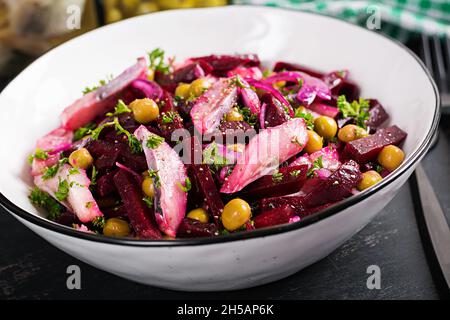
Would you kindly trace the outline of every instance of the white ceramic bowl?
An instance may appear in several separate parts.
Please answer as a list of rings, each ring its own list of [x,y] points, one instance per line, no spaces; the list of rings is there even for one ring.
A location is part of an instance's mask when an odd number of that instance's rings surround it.
[[[0,199],[2,206],[26,226],[60,249],[89,264],[125,278],[147,284],[174,289],[194,291],[239,289],[267,283],[290,275],[326,256],[366,225],[396,194],[427,150],[439,119],[439,100],[435,86],[424,66],[408,49],[378,34],[332,18],[310,14],[270,8],[233,7],[164,12],[136,18],[105,27],[82,36],[51,51],[36,61],[17,77],[0,95],[1,140],[0,161]],[[58,225],[43,218],[29,202],[27,196],[31,183],[25,158],[32,152],[36,139],[59,125],[58,117],[63,108],[79,96],[83,88],[112,73],[116,75],[140,56],[157,46],[180,59],[212,53],[258,53],[264,62],[283,60],[300,63],[324,71],[345,68],[351,70],[351,76],[362,88],[362,96],[378,98],[391,114],[391,123],[395,123],[409,134],[404,146],[407,157],[405,163],[379,185],[298,223],[223,237],[195,240],[157,241],[122,240],[86,234]]]

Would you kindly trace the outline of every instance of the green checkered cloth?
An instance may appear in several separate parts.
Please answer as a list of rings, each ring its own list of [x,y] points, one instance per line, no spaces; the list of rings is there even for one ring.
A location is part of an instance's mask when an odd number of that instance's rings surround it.
[[[444,35],[450,37],[450,0],[383,0],[361,1],[341,1],[287,0],[233,0],[233,4],[243,4],[262,5],[295,9],[311,12],[315,12],[337,17],[389,35],[405,43],[412,36],[422,33]]]

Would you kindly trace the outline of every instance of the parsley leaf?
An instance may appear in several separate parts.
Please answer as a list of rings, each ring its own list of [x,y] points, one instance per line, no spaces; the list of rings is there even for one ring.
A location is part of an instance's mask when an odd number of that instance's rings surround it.
[[[170,69],[170,66],[164,62],[165,54],[164,50],[160,49],[161,48],[157,48],[152,51],[152,52],[148,53],[150,64],[149,69],[156,71],[158,71],[165,74],[169,73]]]
[[[97,170],[95,166],[92,167],[91,178],[91,183],[90,185],[92,186],[96,184],[97,176]]]
[[[46,169],[42,177],[42,178],[44,181],[54,177],[57,173],[59,171],[60,167],[68,162],[68,158],[65,158],[61,159],[53,166],[46,168]]]
[[[232,78],[232,83],[236,85],[237,87],[242,88],[248,88],[248,85],[244,83],[242,78],[238,75],[237,74],[234,78],[233,80]]]
[[[114,118],[114,123],[116,130],[117,131],[126,135],[128,140],[130,149],[131,149],[132,153],[138,153],[143,151],[142,146],[140,142],[136,137],[126,130],[121,126],[117,117]]]
[[[165,139],[162,137],[155,135],[150,135],[152,136],[148,137],[146,144],[147,147],[151,149],[155,149],[159,147],[162,142],[164,142]]]
[[[144,201],[148,208],[152,208],[153,206],[153,198],[146,196],[142,199]]]
[[[301,172],[301,170],[294,170],[290,172],[290,175],[294,177],[297,177]]]
[[[155,170],[151,169],[149,170],[148,171],[149,177],[153,179],[153,182],[156,187],[160,187],[161,184],[159,179],[158,172]]]
[[[307,176],[308,178],[312,178],[314,175],[315,171],[323,168],[323,156],[320,156],[314,161],[312,166],[308,171]]]
[[[249,124],[250,126],[254,126],[258,121],[258,116],[257,114],[253,114],[248,107],[241,107],[243,108],[239,108],[239,112],[242,114],[243,118],[243,120]]]
[[[68,181],[66,180],[60,180],[58,185],[58,189],[56,193],[55,191],[55,197],[56,197],[58,201],[64,201],[67,199],[70,187]]]
[[[104,216],[98,216],[92,221],[92,225],[97,228],[103,229],[106,223],[105,218]],[[92,205],[92,202],[89,202],[86,204],[91,203]]]
[[[212,142],[208,147],[203,150],[203,163],[212,166],[212,167],[215,171],[219,171],[222,167],[228,164],[227,159],[223,157],[219,154],[218,145],[214,142]]]
[[[80,174],[80,172],[78,168],[73,167],[68,170],[69,174],[69,175]]]
[[[314,130],[314,118],[312,114],[307,112],[303,112],[305,111],[304,108],[303,108],[300,107],[295,110],[295,115],[294,117],[298,118],[302,118],[304,119],[308,130]]]
[[[28,160],[30,164],[32,163],[34,159],[44,160],[48,159],[48,154],[47,152],[39,148],[35,150],[35,153],[29,156]]]
[[[91,123],[83,127],[78,128],[74,133],[73,141],[77,141],[80,140],[87,135],[91,133],[91,131],[97,126],[93,123]]]
[[[122,101],[124,100],[119,99],[117,104],[113,113],[108,113],[105,115],[109,117],[114,116],[116,116],[125,113],[129,113],[133,111]]]
[[[92,140],[98,140],[101,133],[104,128],[111,126],[115,124],[114,122],[106,122],[99,126],[95,129],[90,131],[90,132],[92,136]]]
[[[164,113],[162,115],[162,122],[166,124],[169,123],[173,123],[177,116],[178,115],[174,112],[171,111]]]
[[[366,121],[370,118],[369,109],[369,101],[361,98],[357,101],[355,100],[351,103],[347,102],[345,95],[340,95],[337,100],[337,106],[339,110],[345,118],[348,117],[355,119],[356,125],[361,127],[365,129],[366,127]]]
[[[281,172],[277,171],[273,173],[272,177],[272,181],[276,183],[277,182],[281,182],[283,178],[283,174]]]
[[[103,80],[103,79],[99,81],[98,85],[97,85],[90,87],[86,87],[85,90],[84,88],[82,92],[85,96],[88,93],[92,92],[98,89],[98,88],[107,84],[113,79],[113,75],[110,75],[106,77],[107,78]]]
[[[190,179],[187,177],[185,181],[185,185],[184,186],[179,182],[177,182],[177,184],[180,188],[180,189],[186,193],[187,193],[191,190],[192,186]]]
[[[47,193],[43,191],[36,187],[36,188],[32,189],[29,195],[29,199],[33,205],[44,208],[48,211],[48,219],[55,221],[60,215],[64,208],[54,199]]]

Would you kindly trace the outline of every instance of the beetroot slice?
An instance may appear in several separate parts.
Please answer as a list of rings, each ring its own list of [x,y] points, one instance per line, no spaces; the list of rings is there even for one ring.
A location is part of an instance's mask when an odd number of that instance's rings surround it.
[[[386,121],[388,120],[389,116],[388,114],[380,103],[375,99],[370,99],[369,101],[370,107],[369,112],[370,116],[366,124],[371,130],[374,129],[376,130],[379,127]]]
[[[254,223],[254,227],[257,229],[281,224],[288,223],[291,217],[295,216],[295,211],[291,206],[287,205],[283,205],[283,206],[273,209],[269,211],[266,211],[255,217],[253,221]]]
[[[201,63],[206,64],[211,67],[211,71],[214,75],[219,76],[226,76],[227,72],[234,69],[239,66],[249,67],[258,66],[260,65],[260,61],[257,55],[253,54],[246,55],[213,55],[191,58],[191,60]]]
[[[204,164],[191,164],[188,170],[192,172],[195,180],[194,182],[198,187],[204,198],[204,203],[205,207],[213,218],[215,224],[218,225],[224,206],[214,181],[208,165]]]
[[[286,205],[290,207],[294,210],[295,215],[299,215],[301,217],[305,216],[307,212],[307,208],[303,205],[303,196],[282,196],[284,197],[279,197],[267,198],[261,199],[258,203],[261,214],[262,213],[273,210],[273,209],[282,207]]]
[[[163,90],[163,92],[161,100],[159,104],[160,108],[160,113],[165,113],[176,110],[174,103],[174,98],[171,93],[165,90]]]
[[[360,139],[349,142],[345,147],[344,152],[359,163],[365,163],[375,159],[384,147],[388,145],[397,145],[401,143],[406,137],[407,133],[402,130],[395,125],[387,128],[380,129],[374,134]]]
[[[241,121],[224,121],[219,125],[218,129],[222,134],[222,141],[216,141],[216,143],[223,144],[248,143],[249,139],[255,134],[252,128],[247,122]],[[208,141],[209,137],[207,134],[204,139]],[[217,136],[214,133],[213,136]]]
[[[299,192],[307,178],[308,165],[299,165],[301,166],[284,167],[279,169],[279,178],[277,179],[277,175],[266,175],[252,183],[243,189],[240,193],[242,197],[254,200],[264,198],[281,196]]]
[[[219,234],[217,226],[213,223],[203,223],[199,221],[187,218],[184,218],[181,223],[178,229],[177,236],[181,238],[209,237],[216,236]]]
[[[141,190],[137,185],[135,179],[128,173],[123,170],[120,170],[114,177],[114,182],[121,198],[126,208],[128,217],[132,226],[135,231],[137,236],[141,238],[158,239],[162,238],[161,234],[156,225],[155,219],[150,209],[144,204],[143,200],[144,196]]]
[[[353,160],[349,160],[343,164],[330,176],[319,184],[304,197],[303,202],[306,207],[311,208],[320,206],[329,203],[339,201],[351,195],[352,189],[356,187],[361,178],[361,173],[359,169],[359,165]]]
[[[265,94],[262,98],[262,103],[266,103],[265,120],[265,127],[272,127],[280,125],[287,121],[288,121],[289,117],[282,105],[274,96],[269,94]]]
[[[100,197],[104,197],[109,195],[115,192],[116,188],[113,180],[114,176],[117,172],[117,170],[115,170],[102,175],[99,179],[98,177],[96,188],[97,192]]]
[[[190,83],[195,80],[205,75],[204,71],[198,63],[192,63],[181,68],[169,74],[165,74],[160,72],[156,72],[155,79],[162,88],[171,92],[175,91],[176,88],[180,82],[185,83]]]
[[[159,131],[160,129],[161,136],[165,138],[166,142],[173,145],[177,142],[172,140],[172,135],[175,130],[184,128],[183,120],[177,111],[173,111],[171,112],[165,112],[161,114],[157,121]]]

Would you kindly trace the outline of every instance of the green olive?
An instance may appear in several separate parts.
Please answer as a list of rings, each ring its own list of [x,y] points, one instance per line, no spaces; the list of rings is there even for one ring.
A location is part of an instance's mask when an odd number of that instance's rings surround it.
[[[174,9],[187,8],[191,8],[195,6],[196,2],[195,0],[157,0],[157,4],[163,9]]]
[[[393,171],[400,166],[403,161],[405,157],[404,153],[401,149],[396,146],[392,145],[387,145],[389,146],[384,147],[378,156],[378,160],[379,164],[385,168],[390,171]]]
[[[232,108],[231,111],[226,114],[225,120],[230,122],[235,121],[243,121],[243,115],[239,112],[237,108]]]
[[[107,220],[103,229],[103,233],[105,236],[116,237],[125,237],[129,235],[130,233],[130,229],[129,224],[125,221],[121,219],[117,218],[111,218]]]
[[[334,137],[336,135],[338,128],[336,121],[332,118],[327,116],[320,116],[314,120],[314,130],[321,136],[326,139],[330,139]]]
[[[382,179],[382,178],[378,172],[372,170],[362,173],[362,178],[357,187],[359,189],[358,190],[362,191],[373,186],[383,180]]]
[[[146,124],[153,121],[157,119],[159,115],[159,110],[158,106],[154,100],[146,98],[142,99],[138,99],[134,101],[129,105],[133,113],[134,117],[136,121],[142,124]]]
[[[367,136],[368,135],[367,131],[360,127],[352,124],[350,124],[341,128],[338,133],[338,137],[340,141],[345,142],[347,143]]]
[[[211,84],[207,79],[203,78],[200,78],[193,81],[190,86],[190,96],[197,97],[201,96],[204,92],[205,91],[210,88]]]
[[[309,130],[307,132],[308,137],[308,141],[305,147],[305,151],[309,154],[316,152],[322,149],[323,147],[323,138],[318,134],[315,131]]]
[[[141,185],[142,190],[145,195],[151,198],[153,198],[155,193],[154,185],[153,183],[153,179],[149,177],[146,177],[143,181]]]
[[[189,98],[190,96],[190,89],[191,85],[189,84],[184,83],[180,83],[177,87],[175,91],[175,96],[178,97],[179,97],[185,100]]]
[[[239,198],[235,198],[227,203],[224,208],[221,217],[222,223],[225,228],[229,231],[234,231],[242,227],[245,223],[249,221],[251,217],[251,208],[247,202]]]
[[[90,167],[93,163],[93,158],[89,152],[86,148],[81,148],[77,150],[72,152],[69,157],[69,162],[73,167],[82,169],[86,169]]]
[[[208,214],[207,213],[205,209],[201,208],[197,208],[197,209],[192,210],[188,213],[187,217],[191,219],[193,219],[199,221],[203,223],[207,223],[209,220]]]

